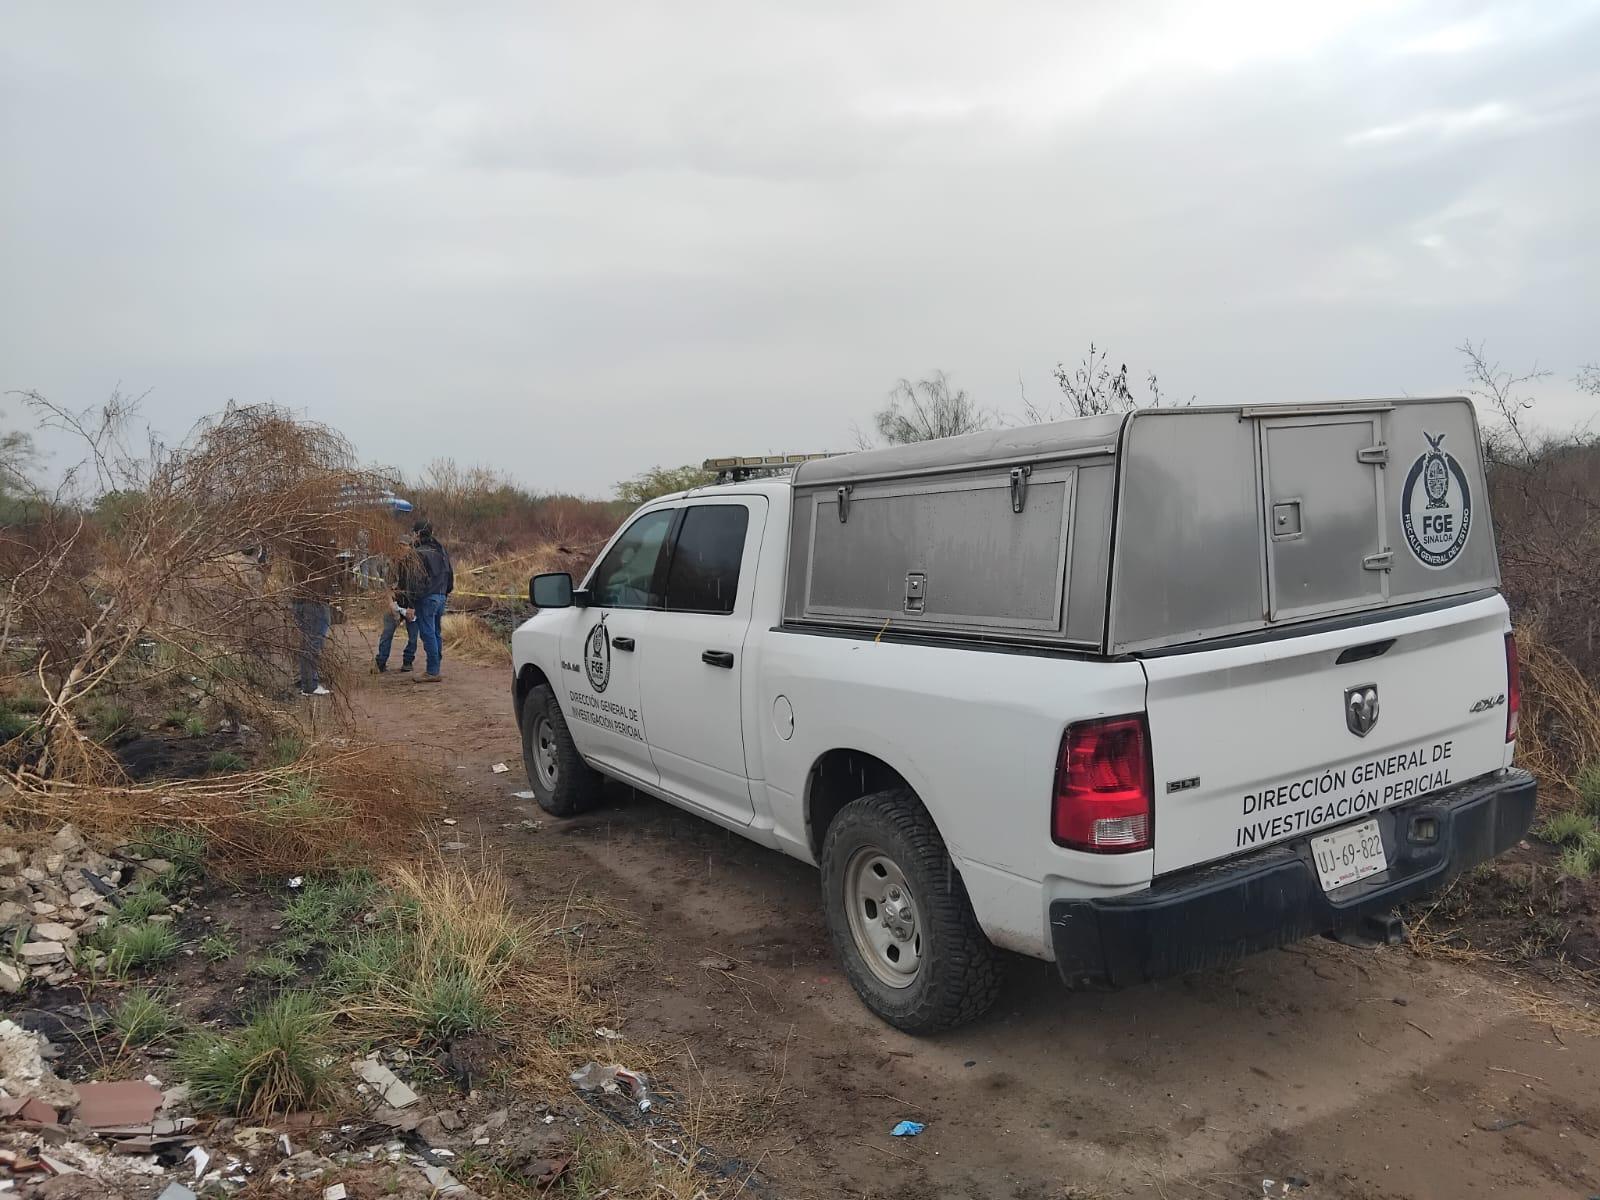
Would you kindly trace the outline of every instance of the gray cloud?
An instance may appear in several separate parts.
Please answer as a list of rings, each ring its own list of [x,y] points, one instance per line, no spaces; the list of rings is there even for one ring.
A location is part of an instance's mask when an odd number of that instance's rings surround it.
[[[1600,97],[1592,62],[1600,15],[1595,3],[1284,5],[1253,0],[1198,7],[1173,1],[1072,12],[1055,5],[483,5],[450,12],[431,6],[12,5],[0,45],[0,388],[31,387],[87,404],[121,380],[169,433],[229,398],[283,401],[341,426],[374,458],[414,469],[440,454],[506,468],[534,487],[598,491],[645,466],[731,451],[841,447],[896,377],[942,366],[993,407],[1049,395],[1051,367],[1095,339],[1180,392],[1218,401],[1439,391],[1459,384],[1454,344],[1482,335],[1504,359],[1570,369],[1600,357],[1596,337]],[[1558,379],[1545,415],[1563,421],[1586,411]]]

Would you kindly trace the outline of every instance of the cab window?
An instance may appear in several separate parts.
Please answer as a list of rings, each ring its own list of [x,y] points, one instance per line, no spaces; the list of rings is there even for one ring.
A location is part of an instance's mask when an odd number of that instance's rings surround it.
[[[665,605],[668,610],[720,614],[730,614],[734,608],[748,522],[748,510],[743,504],[694,505],[686,509],[668,570]]]
[[[627,528],[596,569],[590,583],[591,603],[603,607],[626,608],[643,608],[660,607],[662,598],[653,589],[657,563],[675,514],[670,508],[644,514]]]

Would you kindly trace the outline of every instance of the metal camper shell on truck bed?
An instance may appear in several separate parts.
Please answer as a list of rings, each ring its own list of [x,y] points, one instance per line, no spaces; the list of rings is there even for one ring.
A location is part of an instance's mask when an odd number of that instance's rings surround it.
[[[1015,643],[1090,654],[1121,655],[1267,630],[1310,620],[1347,617],[1498,588],[1499,576],[1474,409],[1464,397],[1325,404],[1163,408],[1007,429],[802,463],[796,470],[784,618],[785,626],[871,628],[888,634]]]

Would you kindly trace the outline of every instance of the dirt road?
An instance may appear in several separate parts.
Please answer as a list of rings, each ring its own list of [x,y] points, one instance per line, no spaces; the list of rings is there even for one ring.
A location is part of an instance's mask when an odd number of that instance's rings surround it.
[[[453,837],[487,844],[531,897],[583,886],[612,897],[643,924],[645,952],[619,967],[615,985],[631,1036],[685,1042],[710,1081],[745,1090],[769,1118],[751,1154],[772,1197],[1263,1197],[1340,1198],[1591,1197],[1600,1192],[1600,1044],[1594,1024],[1537,1009],[1513,986],[1471,967],[1425,962],[1404,950],[1357,951],[1320,940],[1254,958],[1235,968],[1111,995],[1065,993],[1044,964],[1016,959],[1002,1004],[982,1024],[925,1041],[905,1037],[866,1014],[836,966],[821,926],[815,871],[624,788],[611,788],[606,805],[577,821],[552,821],[513,794],[526,787],[509,700],[509,670],[448,664],[445,686],[415,689],[399,674],[376,678],[354,701],[370,732],[438,758],[453,778]],[[887,1136],[902,1117],[928,1124],[915,1141]],[[731,974],[696,965],[715,954],[736,962]]]

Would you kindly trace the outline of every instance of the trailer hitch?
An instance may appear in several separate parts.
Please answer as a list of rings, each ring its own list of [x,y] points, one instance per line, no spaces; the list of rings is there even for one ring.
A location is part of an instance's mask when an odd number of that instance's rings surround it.
[[[1328,933],[1328,937],[1343,944],[1359,948],[1372,949],[1386,945],[1401,945],[1406,939],[1405,923],[1396,910],[1367,915],[1354,924],[1338,927]]]

